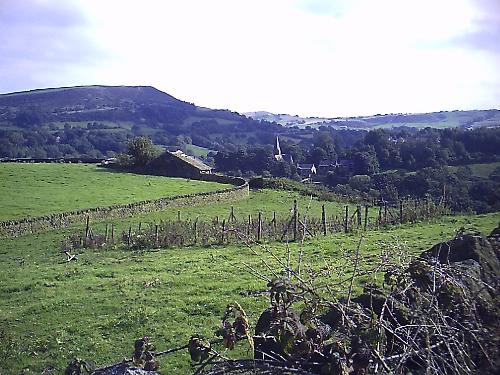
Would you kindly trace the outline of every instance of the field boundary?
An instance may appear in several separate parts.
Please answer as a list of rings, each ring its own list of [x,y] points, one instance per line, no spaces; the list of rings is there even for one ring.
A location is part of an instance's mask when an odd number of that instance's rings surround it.
[[[126,204],[122,204],[107,206],[100,206],[92,208],[69,211],[41,216],[0,222],[0,237],[16,237],[31,233],[35,233],[46,230],[63,228],[74,224],[85,223],[88,218],[95,220],[114,218],[124,218],[133,216],[137,214],[162,211],[169,207],[178,207],[189,206],[198,204],[233,201],[245,198],[249,196],[249,186],[247,181],[242,178],[219,175],[204,175],[200,180],[234,185],[232,187],[210,192],[204,192],[147,200]]]
[[[178,211],[177,220],[162,220],[158,223],[139,223],[137,229],[129,225],[128,231],[116,232],[114,223],[107,223],[103,232],[94,231],[88,220],[84,233],[74,233],[65,239],[64,244],[69,260],[73,259],[70,250],[85,248],[105,248],[109,246],[121,245],[136,250],[145,250],[155,248],[181,247],[201,244],[205,246],[215,245],[244,244],[280,241],[302,241],[307,237],[314,237],[331,233],[350,233],[357,231],[377,230],[383,228],[437,218],[451,213],[441,200],[437,202],[428,199],[424,201],[412,200],[401,201],[394,205],[383,203],[377,206],[357,205],[354,211],[348,204],[339,213],[327,215],[325,204],[322,205],[321,218],[299,213],[298,203],[295,199],[291,217],[277,217],[276,211],[266,213],[259,211],[257,215],[238,218],[232,205],[228,216],[216,216],[210,220],[196,219],[181,220],[181,211]]]

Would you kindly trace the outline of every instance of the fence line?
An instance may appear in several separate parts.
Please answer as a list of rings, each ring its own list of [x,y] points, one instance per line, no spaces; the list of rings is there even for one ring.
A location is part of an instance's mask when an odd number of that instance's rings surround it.
[[[75,234],[67,238],[64,243],[65,250],[69,249],[89,247],[106,247],[106,245],[122,244],[131,249],[146,249],[162,247],[179,247],[195,245],[223,245],[253,242],[292,241],[303,240],[306,236],[313,237],[335,233],[349,233],[355,231],[367,231],[441,216],[451,212],[442,204],[429,200],[424,202],[411,200],[401,201],[394,205],[383,203],[377,206],[357,206],[355,211],[349,216],[349,206],[345,206],[345,215],[329,215],[324,204],[321,210],[321,217],[314,217],[307,215],[301,215],[295,199],[291,217],[277,218],[276,212],[268,213],[258,212],[257,216],[239,217],[232,206],[227,219],[217,216],[210,220],[204,221],[197,218],[193,220],[181,220],[180,210],[176,220],[162,221],[145,226],[140,222],[136,231],[131,226],[121,234],[121,239],[115,242],[115,237],[109,235],[108,230],[103,234],[95,233],[87,226],[84,235]]]

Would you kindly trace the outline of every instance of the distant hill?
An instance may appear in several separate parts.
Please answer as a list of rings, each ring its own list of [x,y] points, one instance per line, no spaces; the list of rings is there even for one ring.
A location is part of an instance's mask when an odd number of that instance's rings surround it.
[[[369,130],[379,128],[409,127],[416,128],[423,128],[427,127],[438,128],[448,128],[455,127],[470,128],[500,126],[500,110],[494,109],[488,110],[449,111],[415,114],[379,114],[371,116],[347,117],[328,118],[314,117],[302,117],[285,114],[275,114],[263,111],[245,113],[245,115],[257,120],[268,121],[272,121],[287,127],[296,126],[304,128],[308,126],[315,128],[322,126],[329,126],[340,129],[350,129]]]
[[[172,148],[184,148],[189,143],[203,148],[217,150],[232,144],[265,143],[272,143],[273,135],[281,126],[254,120],[227,110],[215,110],[201,107],[179,100],[168,94],[149,86],[79,86],[73,87],[42,89],[0,95],[0,157],[13,157],[33,156],[36,148],[37,158],[49,154],[100,156],[122,151],[127,138],[142,135],[150,137],[157,144]]]
[[[21,127],[29,127],[33,125],[42,125],[61,122],[76,122],[89,121],[134,122],[156,127],[160,124],[192,125],[198,121],[207,120],[213,120],[222,123],[239,123],[246,120],[244,116],[225,110],[212,110],[179,100],[168,94],[149,86],[79,86],[73,87],[46,89],[41,89],[0,95],[0,122],[7,123]]]
[[[486,110],[442,112],[418,114],[394,114],[341,118],[303,117],[265,112],[255,112],[240,114],[226,110],[216,110],[196,106],[149,86],[100,86],[96,85],[42,89],[0,95],[0,157],[22,158],[27,157],[38,158],[81,157],[100,158],[124,151],[128,139],[135,136],[148,136],[156,144],[168,149],[178,149],[206,158],[210,151],[234,151],[244,145],[273,145],[278,134],[282,144],[299,144],[306,150],[314,141],[314,128],[336,133],[334,134],[346,147],[362,137],[358,130],[401,127],[423,128],[428,127],[440,128],[453,127],[470,128],[500,126],[500,110]]]
[[[248,112],[242,113],[246,116],[252,118],[256,120],[263,121],[274,122],[284,126],[297,126],[304,127],[309,125],[316,126],[323,125],[323,123],[331,121],[332,120],[328,118],[314,117],[301,117],[297,115],[281,114],[275,114],[270,112],[262,111],[258,111],[256,112]]]

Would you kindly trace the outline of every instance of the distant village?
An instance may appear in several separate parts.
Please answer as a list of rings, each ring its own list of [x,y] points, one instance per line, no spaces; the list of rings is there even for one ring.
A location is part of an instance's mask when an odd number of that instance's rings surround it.
[[[282,153],[278,136],[277,135],[274,147],[274,157],[276,161],[286,162],[296,166],[297,172],[301,178],[301,182],[317,183],[323,181],[329,172],[336,172],[350,170],[353,166],[353,161],[345,159],[337,160],[327,160],[329,159],[322,160],[317,166],[313,163],[295,163],[291,154],[286,154]]]

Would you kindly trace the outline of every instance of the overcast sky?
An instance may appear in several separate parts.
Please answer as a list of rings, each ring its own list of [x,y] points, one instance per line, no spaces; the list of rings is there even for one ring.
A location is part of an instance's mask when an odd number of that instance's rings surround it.
[[[92,84],[115,85],[151,85],[180,99],[202,106],[228,109],[240,112],[261,110],[310,116],[336,116],[404,112],[423,112],[444,110],[500,108],[500,0],[134,0],[0,0],[0,93],[40,88]]]

